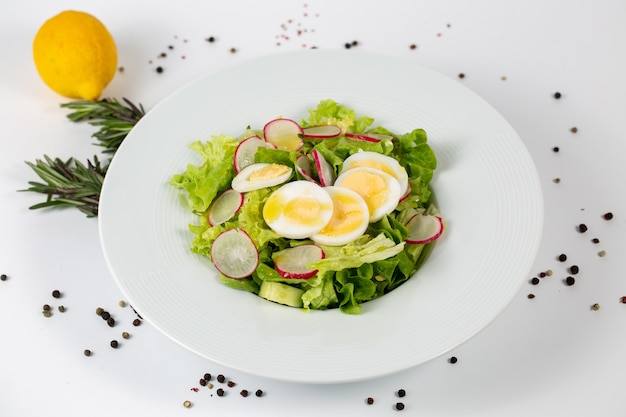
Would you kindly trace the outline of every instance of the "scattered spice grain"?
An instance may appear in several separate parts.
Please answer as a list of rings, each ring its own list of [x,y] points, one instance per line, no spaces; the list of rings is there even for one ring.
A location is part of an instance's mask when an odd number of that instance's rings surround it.
[[[247,397],[249,393],[248,392],[246,389],[244,389],[240,391],[240,395],[243,397]]]
[[[211,37],[206,38],[206,41],[210,43],[216,42],[215,41],[215,37],[213,36],[209,36]]]
[[[65,306],[61,305],[57,307],[58,311],[62,313],[65,312],[66,309]]]
[[[578,225],[578,231],[581,233],[585,233],[588,229],[588,227],[583,223],[582,223]]]
[[[591,308],[594,311],[598,311],[600,309],[600,305],[597,303],[596,303],[592,305]]]
[[[206,380],[202,378],[202,379],[199,380],[199,384],[202,386],[206,386],[207,384],[207,380]]]
[[[417,46],[416,44],[412,44],[408,47],[412,50],[414,50],[418,47]]]
[[[553,271],[551,269],[547,269],[549,270],[546,270],[546,275],[549,277],[553,275]]]
[[[110,317],[107,321],[108,326],[110,327],[114,327],[115,325],[115,319],[112,317]]]
[[[106,321],[108,321],[111,317],[110,313],[107,311],[103,311],[101,314],[102,319]]]
[[[369,396],[366,400],[367,404],[370,405],[374,404],[374,398],[370,397]]]
[[[601,257],[607,256],[606,255],[606,251],[604,250],[602,250],[598,252],[598,256]]]
[[[133,321],[133,326],[139,326],[141,324],[141,320],[140,319],[136,319],[134,320]]]
[[[539,284],[540,281],[539,278],[535,277],[533,277],[530,282],[531,282],[532,285],[536,285]]]
[[[217,381],[221,383],[224,383],[225,381],[225,376],[223,374],[219,374],[217,377]]]
[[[572,133],[576,133],[578,132],[578,128],[576,127],[572,127],[571,129],[570,127],[570,132]]]
[[[193,404],[189,401],[187,400],[183,402],[183,406],[186,408],[190,408],[192,405]]]
[[[110,342],[110,346],[113,348],[118,348],[119,346],[119,342],[117,340],[113,340]]]
[[[104,311],[104,309],[100,307],[96,308],[96,314],[99,316],[101,316]]]
[[[560,149],[558,148],[560,147],[556,146],[552,148],[553,152],[558,153]]]
[[[571,276],[568,276],[565,280],[566,285],[571,286],[575,284],[575,278]]]
[[[626,296],[622,296],[620,299],[620,301],[621,303],[626,304]]]
[[[227,384],[227,386],[232,388],[233,387],[237,384],[236,383],[232,381],[228,381]]]
[[[458,362],[458,358],[455,356],[453,356],[449,358],[448,362],[452,364],[456,364]]]
[[[609,220],[613,219],[613,214],[612,212],[608,212],[604,214],[603,217],[604,220]]]
[[[558,260],[561,262],[565,262],[567,259],[567,255],[563,253],[558,256]]]
[[[405,407],[404,403],[400,402],[397,402],[395,405],[396,410],[400,411],[404,409]]]
[[[465,78],[465,74],[463,73],[459,73],[458,76],[458,78],[463,79]]]
[[[257,397],[261,397],[265,394],[264,393],[261,389],[257,389],[255,393],[255,396]]]
[[[49,311],[51,310],[51,306],[47,304],[44,304],[42,307],[43,311]]]
[[[156,72],[159,73],[163,73],[164,69],[162,66],[158,66],[156,69]]]
[[[207,382],[211,380],[212,379],[212,375],[209,373],[205,373],[203,376],[204,380],[208,381]]]
[[[557,177],[558,178],[554,178],[553,181],[553,182],[557,184],[561,182],[561,179]]]
[[[0,276],[0,280],[2,281],[6,281],[8,278],[9,277],[5,274],[1,274]]]
[[[406,391],[403,389],[399,389],[397,392],[397,396],[401,398],[406,396]]]
[[[601,241],[597,238],[593,238],[591,241],[592,243],[597,244]]]
[[[86,348],[83,352],[84,356],[88,356],[87,357],[91,356],[92,353],[91,350],[87,349]]]
[[[43,310],[42,312],[43,316],[47,318],[51,317],[52,313],[48,310]]]
[[[569,271],[570,273],[575,275],[579,273],[579,267],[576,265],[572,265],[571,267],[570,265]]]
[[[553,96],[554,96],[555,99],[560,99],[562,96],[563,95],[559,92],[555,92]]]
[[[231,49],[230,47],[230,52],[233,54],[237,52],[237,49],[233,47]]]
[[[55,290],[53,291],[52,292],[52,296],[57,299],[61,297],[61,292],[59,290]]]
[[[131,338],[130,337],[130,334],[128,332],[124,331],[123,333],[122,331],[122,338],[127,339]]]
[[[127,304],[124,300],[120,300],[118,303],[119,307],[122,307],[123,308],[127,306]]]
[[[218,396],[222,397],[223,395],[224,397],[225,392],[222,388],[218,388],[216,392]]]
[[[527,295],[527,298],[530,299],[534,299],[535,297],[535,295],[531,293]]]

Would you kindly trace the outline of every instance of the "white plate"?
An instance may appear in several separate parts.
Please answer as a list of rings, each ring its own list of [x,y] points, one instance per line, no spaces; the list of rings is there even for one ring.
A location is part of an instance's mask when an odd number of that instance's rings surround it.
[[[103,251],[116,282],[137,311],[154,326],[181,345],[217,363],[252,374],[283,380],[312,383],[335,383],[369,379],[413,367],[449,351],[480,331],[506,307],[527,276],[539,246],[543,219],[542,194],[534,165],[518,135],[490,105],[454,80],[404,60],[352,51],[306,50],[262,57],[195,81],[150,110],[126,138],[110,166],[101,195],[99,222]],[[238,135],[249,125],[257,128],[278,115],[300,120],[323,99],[331,98],[354,109],[360,114],[374,116],[375,122],[401,134],[422,126],[440,162],[432,185],[448,228],[423,268],[401,287],[379,299],[365,304],[361,316],[345,315],[337,310],[305,312],[262,300],[256,296],[224,286],[209,260],[189,252],[192,236],[187,227],[197,219],[181,205],[176,190],[167,184],[173,174],[182,172],[188,163],[201,162],[188,145],[216,134]]]

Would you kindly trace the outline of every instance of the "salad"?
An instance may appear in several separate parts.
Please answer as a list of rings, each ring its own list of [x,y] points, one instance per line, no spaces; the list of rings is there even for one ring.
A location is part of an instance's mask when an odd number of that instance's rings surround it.
[[[188,226],[194,236],[191,250],[210,259],[220,274],[220,281],[230,287],[251,292],[271,301],[307,310],[338,308],[347,314],[360,314],[363,303],[377,298],[395,289],[415,274],[444,230],[443,218],[432,202],[430,185],[437,163],[436,156],[428,144],[426,131],[419,128],[404,134],[394,133],[381,126],[374,126],[374,120],[328,98],[322,101],[300,122],[282,117],[269,121],[260,129],[247,128],[238,138],[220,134],[205,142],[197,141],[189,146],[204,159],[200,165],[189,164],[184,172],[173,176],[170,183],[181,190],[184,204],[198,216],[197,223]]]

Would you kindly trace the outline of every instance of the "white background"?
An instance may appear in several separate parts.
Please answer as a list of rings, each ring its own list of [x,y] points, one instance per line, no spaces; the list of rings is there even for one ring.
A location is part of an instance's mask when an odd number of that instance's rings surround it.
[[[1,61],[0,76],[0,272],[9,276],[0,286],[0,416],[219,415],[372,415],[397,415],[392,405],[402,400],[406,415],[433,416],[623,416],[626,402],[623,392],[626,339],[626,305],[619,302],[626,293],[626,214],[623,122],[626,111],[626,4],[622,1],[400,1],[203,1],[24,1],[0,4]],[[146,324],[133,328],[134,312],[117,304],[122,297],[111,278],[100,249],[97,221],[72,210],[28,211],[28,207],[42,200],[38,194],[16,192],[37,178],[25,163],[45,156],[86,159],[99,152],[91,137],[94,127],[68,122],[59,104],[69,101],[46,88],[35,71],[31,49],[34,34],[45,20],[65,9],[84,10],[97,16],[114,35],[123,72],[118,72],[103,95],[142,103],[148,110],[180,87],[204,75],[268,54],[305,48],[343,49],[346,42],[358,41],[357,49],[406,57],[454,78],[479,94],[500,111],[521,136],[535,161],[544,191],[545,227],[539,254],[528,279],[549,268],[555,273],[536,286],[525,284],[507,309],[485,330],[448,355],[395,375],[371,381],[339,385],[289,384],[240,373],[197,357]],[[220,399],[213,391],[197,383],[205,372],[224,375],[239,384]],[[119,323],[112,329],[94,314],[97,307],[109,309]],[[563,282],[570,264],[581,266],[575,286],[567,287]],[[43,304],[65,305],[66,312],[43,318],[41,308]],[[262,398],[239,396],[242,389],[266,391]],[[116,351],[107,345],[115,337],[124,343]],[[575,226],[585,222],[590,231],[580,235]],[[50,295],[55,288],[64,294],[58,301]],[[400,387],[408,392],[401,400],[394,395]],[[561,252],[569,256],[564,264],[555,259]],[[129,330],[131,338],[123,341],[118,333]],[[615,217],[609,222],[601,217],[609,210]],[[454,366],[446,361],[451,354],[459,359]],[[82,353],[87,347],[95,353],[87,359]],[[194,404],[187,410],[182,405],[186,399]],[[371,395],[374,405],[364,403]],[[598,312],[589,306],[600,303]]]

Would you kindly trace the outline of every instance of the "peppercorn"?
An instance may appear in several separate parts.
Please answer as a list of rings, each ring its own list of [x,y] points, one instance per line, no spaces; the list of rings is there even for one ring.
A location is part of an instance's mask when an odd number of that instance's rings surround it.
[[[598,252],[598,256],[603,257],[606,255],[606,251],[604,250],[602,250]]]
[[[453,356],[451,357],[450,357],[448,361],[452,364],[456,364],[458,360],[457,357]]]
[[[406,393],[407,392],[403,389],[401,389],[397,391],[397,396],[400,397],[405,397]]]
[[[218,388],[216,392],[217,392],[217,395],[221,397],[222,396],[226,393],[225,392],[222,388]]]
[[[52,296],[55,298],[60,298],[61,296],[61,292],[59,290],[55,290],[52,292]]]
[[[601,241],[597,238],[593,238],[591,241],[593,242],[591,243],[597,244]]]
[[[190,408],[192,405],[193,404],[189,401],[187,400],[183,402],[183,406],[186,408]]]
[[[223,374],[219,374],[217,377],[217,381],[221,383],[224,383],[225,381],[225,376]]]
[[[257,389],[255,393],[256,396],[259,397],[263,396],[264,394],[264,393],[261,389]]]
[[[83,353],[85,354],[83,355],[88,357],[91,356],[92,353],[91,350],[87,349],[85,349]]]
[[[58,311],[62,313],[65,312],[65,307],[62,305],[61,305],[57,307]]]
[[[2,281],[6,281],[8,277],[6,274],[1,274],[0,276],[0,280]]]
[[[558,153],[560,149],[558,148],[560,147],[556,147],[556,146],[552,148],[553,152]]]
[[[247,397],[248,395],[248,391],[244,389],[240,391],[240,395],[243,397]]]
[[[109,312],[105,311],[104,310],[101,314],[102,319],[106,321],[110,319],[108,318],[111,318],[111,314]]]
[[[404,403],[400,402],[397,402],[395,405],[396,410],[402,411],[405,407]]]
[[[569,269],[570,273],[575,275],[578,274],[579,270],[579,267],[576,265],[571,265]]]
[[[119,346],[119,342],[117,340],[113,340],[110,342],[110,346],[113,348],[118,348]]]
[[[372,397],[368,397],[366,400],[367,404],[370,405],[374,404],[374,399]]]
[[[47,318],[50,317],[51,317],[52,313],[48,310],[43,310],[42,312],[43,316]]]
[[[44,312],[45,311],[49,311],[51,310],[51,306],[47,304],[44,304],[42,308]]]
[[[96,314],[99,316],[101,316],[104,311],[104,309],[100,307],[96,308]]]
[[[573,127],[569,130],[573,133],[577,133],[578,131],[577,127]]]
[[[562,96],[563,95],[559,92],[555,92],[554,94],[554,98],[556,99],[560,99]]]
[[[608,212],[603,215],[604,220],[611,220],[613,218],[613,214],[610,212]]]
[[[563,262],[567,260],[567,258],[566,254],[563,254],[563,253],[558,256],[558,260],[561,262]]]
[[[237,52],[237,49],[233,47],[230,49],[231,54],[232,53],[233,54]]]
[[[417,47],[417,45],[415,44],[411,44],[409,48],[412,50],[415,50]]]
[[[211,43],[215,42],[215,38],[212,36],[211,36],[207,38],[207,40],[210,44]]]
[[[127,304],[126,303],[124,300],[120,300],[118,303],[119,306],[123,308],[126,307]]]
[[[122,337],[125,339],[129,339],[130,335],[129,333],[124,331],[123,333],[122,331]]]
[[[212,376],[210,373],[205,373],[203,377],[207,382],[211,380]]]
[[[531,293],[527,295],[527,298],[530,299],[534,299],[535,297],[535,295]]]
[[[575,283],[575,278],[571,276],[569,276],[565,279],[565,283],[569,286],[574,285]]]
[[[465,74],[464,73],[460,73],[459,72],[458,77],[461,79],[465,78]]]
[[[207,384],[207,380],[203,379],[201,379],[200,378],[199,383],[202,386],[206,386]]]
[[[535,285],[539,284],[540,280],[536,277],[533,277],[531,280],[531,284],[534,285]]]
[[[108,326],[110,327],[114,327],[115,325],[115,319],[112,317],[110,317],[107,321]]]
[[[626,304],[626,296],[622,296],[620,299],[620,302]]]
[[[598,311],[600,309],[600,305],[597,303],[596,303],[592,305],[591,308],[594,311]]]
[[[233,387],[237,384],[236,383],[232,381],[228,381],[227,386],[232,388]]]
[[[586,225],[582,223],[578,225],[578,231],[581,233],[585,233],[588,229]]]
[[[138,326],[142,323],[141,322],[139,319],[135,319],[132,324],[134,325],[132,326]]]
[[[158,73],[162,73],[164,71],[163,67],[159,66],[156,68],[156,72]]]

